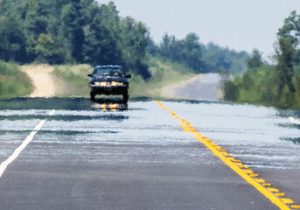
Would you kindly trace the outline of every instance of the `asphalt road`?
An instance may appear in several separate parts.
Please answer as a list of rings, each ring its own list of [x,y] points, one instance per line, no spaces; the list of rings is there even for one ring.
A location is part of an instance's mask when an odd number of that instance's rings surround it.
[[[10,164],[4,169],[0,181],[0,210],[45,210],[126,209],[130,210],[153,209],[254,210],[279,209],[234,172],[191,136],[184,132],[176,120],[152,101],[131,101],[128,105],[128,109],[123,105],[116,109],[103,111],[103,104],[93,103],[86,99],[13,99],[0,101],[0,163],[10,160]],[[299,140],[300,136],[298,120],[300,115],[294,111],[285,111],[269,108],[246,105],[234,105],[219,103],[176,101],[167,101],[163,103],[186,119],[202,133],[208,136],[266,179],[296,201],[300,202],[300,147]],[[26,140],[30,140],[17,156],[12,157],[16,148],[20,147]],[[35,131],[32,139],[27,137]]]

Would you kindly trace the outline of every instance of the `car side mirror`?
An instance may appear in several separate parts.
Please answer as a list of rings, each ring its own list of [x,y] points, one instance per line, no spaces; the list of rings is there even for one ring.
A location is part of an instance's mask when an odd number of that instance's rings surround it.
[[[92,77],[92,74],[89,74],[86,76],[91,77]]]
[[[131,79],[131,74],[127,73],[129,74],[125,74],[125,77],[129,79],[130,77]]]

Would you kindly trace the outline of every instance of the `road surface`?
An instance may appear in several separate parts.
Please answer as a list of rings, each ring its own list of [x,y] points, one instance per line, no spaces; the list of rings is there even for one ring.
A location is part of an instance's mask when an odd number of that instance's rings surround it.
[[[212,101],[216,101],[222,99],[223,99],[222,83],[222,77],[220,74],[212,73],[209,73],[205,74],[199,74],[189,80],[167,86],[162,89],[162,94],[161,92],[162,97],[180,99],[201,100]]]
[[[177,120],[151,100],[135,100],[130,102],[127,111],[122,104],[119,110],[104,110],[105,106],[101,103],[92,103],[87,99],[21,99],[0,100],[0,174],[3,173],[0,179],[0,210],[37,210],[126,209],[130,210],[151,209],[249,210],[270,210],[279,208],[252,186],[246,182],[192,136],[182,130]],[[188,121],[200,132],[211,139],[279,189],[296,202],[300,201],[300,150],[299,113],[294,111],[284,111],[271,108],[243,105],[233,105],[221,103],[190,101],[164,101],[163,104]]]

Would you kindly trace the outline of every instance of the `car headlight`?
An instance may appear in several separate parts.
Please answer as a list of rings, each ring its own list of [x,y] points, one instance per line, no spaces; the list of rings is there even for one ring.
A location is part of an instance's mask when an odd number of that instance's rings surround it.
[[[110,84],[113,86],[120,86],[125,85],[123,83],[114,81]]]
[[[95,85],[98,86],[109,86],[110,85],[109,82],[95,82]]]

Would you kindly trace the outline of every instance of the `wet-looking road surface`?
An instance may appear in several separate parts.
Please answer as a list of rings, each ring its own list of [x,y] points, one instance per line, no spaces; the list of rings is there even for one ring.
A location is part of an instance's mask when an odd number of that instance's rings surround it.
[[[182,130],[177,121],[152,101],[131,101],[127,108],[122,104],[120,110],[115,107],[108,111],[108,106],[91,102],[87,99],[13,99],[0,101],[0,163],[11,160],[10,164],[4,170],[0,182],[0,210],[36,210],[123,209],[156,209],[251,210],[261,209],[265,210],[278,208],[235,173],[201,144]],[[212,139],[241,161],[296,201],[300,201],[300,151],[299,113],[292,111],[283,111],[272,108],[218,103],[178,101],[165,101],[164,104],[190,122],[198,131]],[[12,158],[12,154],[16,153],[15,149],[20,147],[32,132],[35,134],[29,143],[23,147],[21,152]],[[37,130],[37,124],[44,122]]]

